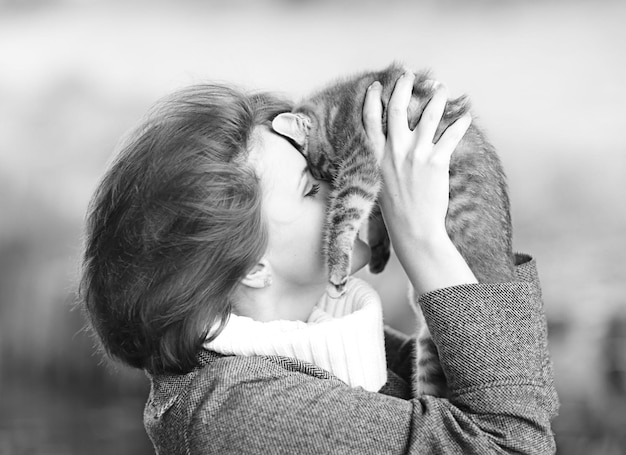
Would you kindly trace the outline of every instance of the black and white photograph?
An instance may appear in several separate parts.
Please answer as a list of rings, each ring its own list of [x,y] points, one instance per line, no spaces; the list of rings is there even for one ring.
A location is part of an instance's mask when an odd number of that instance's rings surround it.
[[[355,454],[498,454],[626,455],[626,2],[619,0],[424,0],[0,0],[0,455]]]

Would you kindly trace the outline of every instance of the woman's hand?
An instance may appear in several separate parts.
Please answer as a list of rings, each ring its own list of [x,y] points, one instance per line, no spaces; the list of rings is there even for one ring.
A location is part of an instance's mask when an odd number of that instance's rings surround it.
[[[363,117],[366,133],[373,146],[381,167],[383,187],[379,200],[387,228],[397,256],[419,294],[451,285],[477,281],[450,240],[445,229],[445,220],[449,199],[449,166],[451,155],[472,122],[468,113],[448,127],[437,143],[433,143],[435,133],[444,111],[448,93],[445,87],[440,85],[425,109],[420,121],[413,132],[409,129],[407,113],[415,75],[407,73],[397,81],[388,106],[387,138],[382,132],[382,118],[381,87],[378,82],[371,85],[365,98]]]

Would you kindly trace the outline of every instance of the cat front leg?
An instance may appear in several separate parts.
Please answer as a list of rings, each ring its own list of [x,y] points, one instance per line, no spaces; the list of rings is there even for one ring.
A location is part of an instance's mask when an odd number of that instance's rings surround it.
[[[368,217],[374,203],[372,195],[364,193],[354,188],[348,188],[340,191],[336,190],[331,192],[330,203],[327,217],[326,240],[326,258],[329,270],[329,280],[331,285],[329,289],[331,297],[336,298],[342,296],[351,270],[353,249],[362,223]]]

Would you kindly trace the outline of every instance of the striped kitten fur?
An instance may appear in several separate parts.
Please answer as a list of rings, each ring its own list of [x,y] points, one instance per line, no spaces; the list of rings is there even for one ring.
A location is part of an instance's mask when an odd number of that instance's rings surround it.
[[[386,133],[386,109],[396,81],[406,70],[394,64],[382,71],[365,73],[333,83],[297,105],[291,113],[280,114],[273,121],[274,130],[292,140],[306,158],[315,178],[328,181],[331,187],[324,234],[325,255],[329,270],[330,290],[341,296],[350,271],[352,248],[362,223],[369,218],[368,241],[372,250],[370,269],[375,274],[383,270],[389,258],[390,243],[376,200],[381,187],[380,171],[362,124],[362,108],[367,87],[376,80],[382,84],[383,126]],[[504,172],[493,147],[473,123],[453,154],[450,165],[450,200],[446,223],[448,234],[480,282],[505,282],[513,279],[512,235],[509,204]],[[417,393],[446,396],[445,378],[439,363],[436,347],[419,311],[420,325],[417,358]],[[425,72],[420,72],[415,79],[412,98],[409,108],[409,125],[414,128],[434,91],[434,85]],[[435,142],[447,127],[469,109],[466,97],[449,100],[435,138]]]

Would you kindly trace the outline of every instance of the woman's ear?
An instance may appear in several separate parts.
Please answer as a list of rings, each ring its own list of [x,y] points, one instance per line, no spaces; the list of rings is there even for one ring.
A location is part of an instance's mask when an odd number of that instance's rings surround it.
[[[310,125],[310,119],[304,115],[287,112],[276,115],[272,122],[272,127],[275,132],[292,140],[301,147],[305,147],[307,136],[307,132]]]
[[[271,268],[268,261],[263,257],[253,268],[240,282],[245,286],[256,289],[260,289],[268,287],[272,284],[272,279]]]

